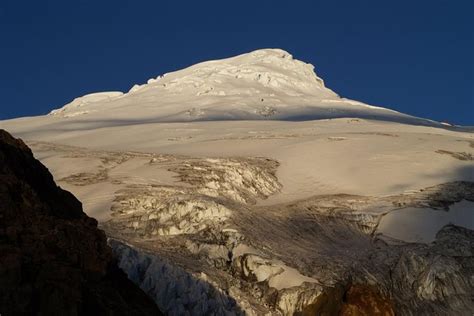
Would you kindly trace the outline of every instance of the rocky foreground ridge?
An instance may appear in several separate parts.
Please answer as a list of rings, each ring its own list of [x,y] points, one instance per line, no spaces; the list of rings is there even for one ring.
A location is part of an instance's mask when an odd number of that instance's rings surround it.
[[[111,250],[107,244],[104,232],[98,229],[96,220],[87,216],[82,210],[81,203],[70,193],[61,189],[54,183],[52,175],[39,161],[34,158],[29,148],[20,140],[15,139],[3,130],[0,130],[0,308],[1,315],[125,315],[156,315],[160,313],[155,304],[137,287],[126,276],[117,266]]]

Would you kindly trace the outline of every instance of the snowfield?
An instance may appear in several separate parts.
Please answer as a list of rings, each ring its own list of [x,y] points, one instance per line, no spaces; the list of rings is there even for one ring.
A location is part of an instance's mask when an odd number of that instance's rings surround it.
[[[345,297],[363,287],[387,314],[419,315],[472,314],[474,223],[474,136],[471,128],[448,125],[343,98],[325,86],[311,65],[295,59],[281,49],[263,49],[227,59],[205,62],[152,79],[125,92],[101,92],[80,97],[47,115],[1,121],[0,127],[25,140],[39,160],[48,167],[60,185],[73,193],[83,202],[85,212],[98,220],[108,235],[124,270],[170,315],[191,311],[197,314],[284,314],[322,312],[334,313],[363,307],[349,304]]]

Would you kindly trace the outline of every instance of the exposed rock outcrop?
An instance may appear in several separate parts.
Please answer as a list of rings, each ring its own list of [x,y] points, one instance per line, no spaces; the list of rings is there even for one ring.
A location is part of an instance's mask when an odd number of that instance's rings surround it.
[[[361,285],[351,285],[349,289],[346,292],[343,298],[344,302],[340,311],[340,316],[357,316],[370,315],[391,316],[395,315],[393,303],[390,298],[385,297],[379,293],[377,289],[373,286]]]
[[[81,204],[73,195],[57,186],[48,170],[34,158],[28,147],[20,140],[15,139],[3,130],[0,130],[0,306],[0,315],[83,315],[87,314],[114,315],[155,315],[160,313],[153,301],[134,285],[118,267],[106,240],[105,233],[97,228],[97,221],[83,213]]]

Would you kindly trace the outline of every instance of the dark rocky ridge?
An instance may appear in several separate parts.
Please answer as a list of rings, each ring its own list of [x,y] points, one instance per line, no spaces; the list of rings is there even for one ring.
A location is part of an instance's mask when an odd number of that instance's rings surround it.
[[[118,268],[111,250],[107,245],[105,233],[98,229],[96,220],[87,216],[82,210],[82,205],[72,194],[58,187],[46,167],[33,157],[31,150],[20,140],[15,139],[4,130],[0,130],[0,302],[0,315],[81,315],[85,314],[116,315],[156,315],[160,313],[153,301],[149,298],[127,278],[124,272]]]

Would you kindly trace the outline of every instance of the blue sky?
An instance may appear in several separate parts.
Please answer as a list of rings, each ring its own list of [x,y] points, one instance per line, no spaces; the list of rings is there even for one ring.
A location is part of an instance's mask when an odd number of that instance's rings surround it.
[[[76,97],[92,92],[114,90],[127,91],[134,83],[144,83],[149,78],[202,61],[227,57],[261,48],[282,48],[292,53],[294,57],[315,65],[317,74],[325,80],[327,86],[342,96],[393,109],[413,115],[465,125],[474,125],[474,54],[473,49],[474,1],[463,0],[373,1],[274,1],[153,1],[149,0],[41,1],[1,0],[0,5],[0,119],[43,114],[61,106]]]

